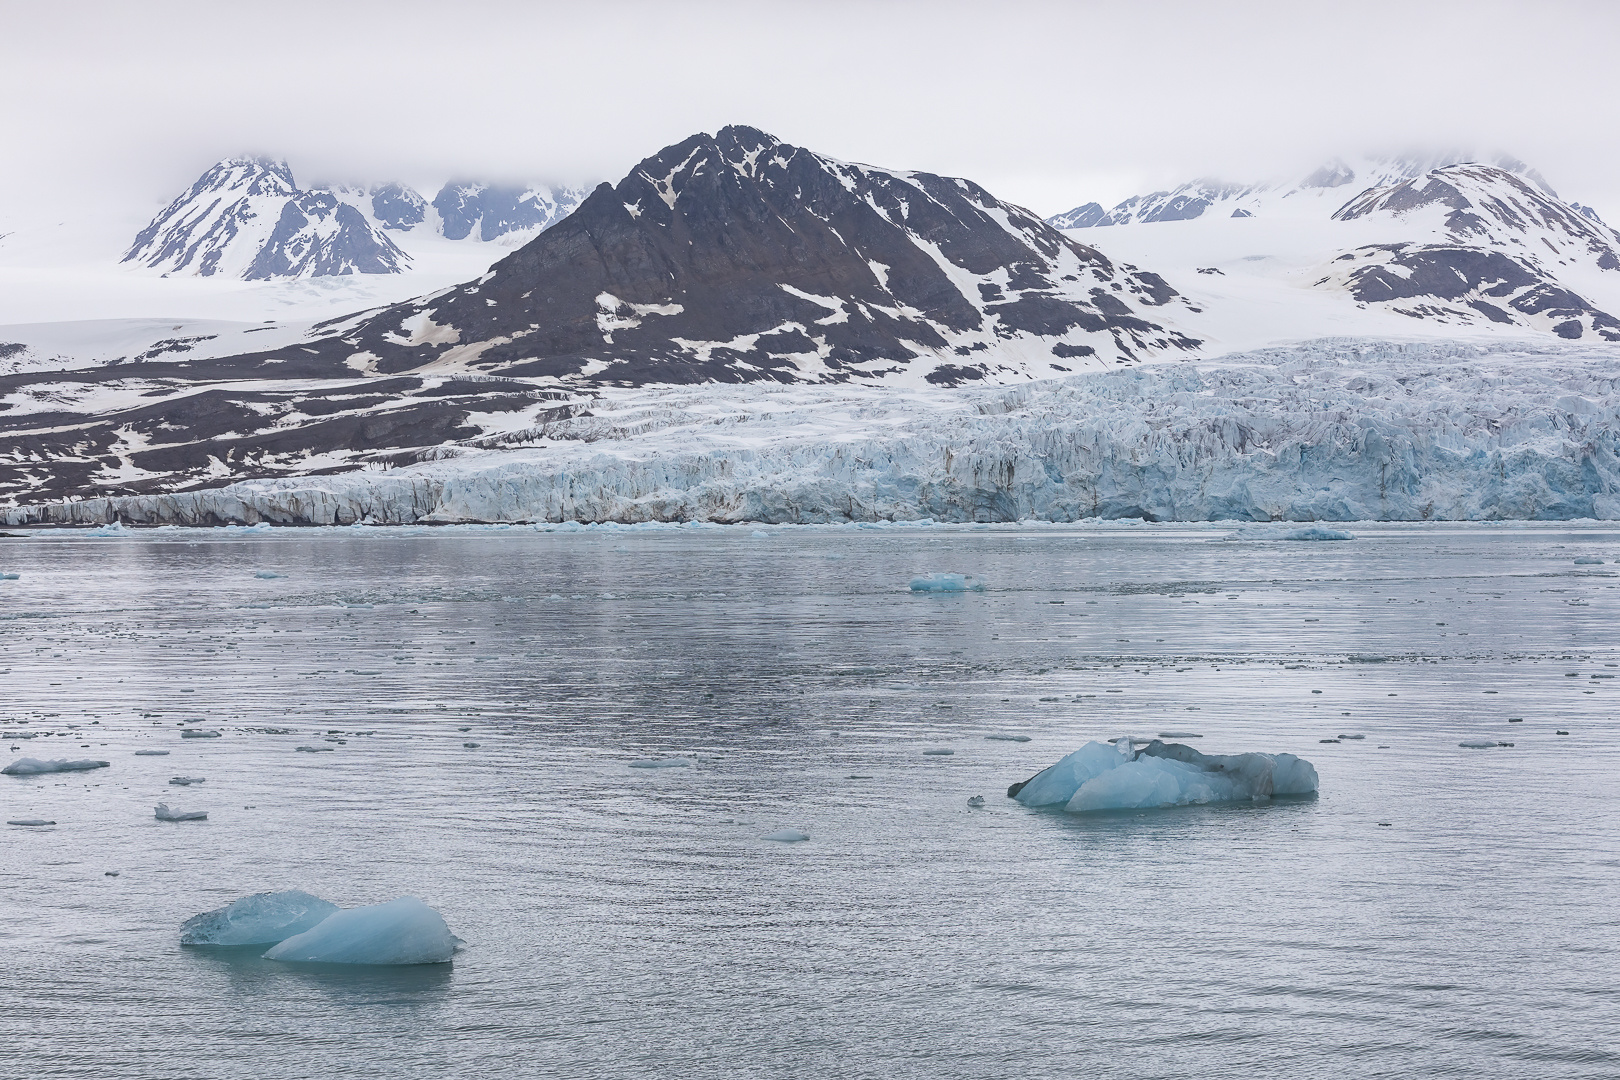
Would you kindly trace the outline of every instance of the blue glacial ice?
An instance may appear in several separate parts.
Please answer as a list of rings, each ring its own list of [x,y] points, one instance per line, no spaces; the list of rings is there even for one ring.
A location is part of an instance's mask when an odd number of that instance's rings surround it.
[[[223,907],[191,917],[182,925],[181,944],[218,946],[273,945],[311,929],[340,910],[336,905],[299,890],[260,893],[239,899]]]
[[[985,591],[983,583],[973,582],[971,576],[954,573],[941,572],[922,575],[912,578],[909,584],[910,590],[914,592],[953,593],[972,591]]]
[[[442,915],[418,899],[408,896],[384,903],[337,911],[312,928],[280,942],[264,954],[267,959],[294,962],[382,965],[411,965],[449,962],[461,941],[451,933]]]
[[[27,776],[61,772],[86,771],[109,766],[109,762],[89,759],[75,760],[60,759],[48,760],[29,758],[22,758],[0,770],[0,774],[18,776]]]
[[[1207,755],[1181,744],[1167,744],[1157,739],[1138,749],[1133,741],[1123,738],[1115,747],[1093,741],[1023,783],[1011,786],[1009,796],[1030,807],[1060,806],[1070,812],[1135,809],[1211,803],[1266,800],[1274,796],[1308,796],[1318,791],[1318,777],[1312,764],[1291,754]]]
[[[207,811],[184,811],[170,808],[166,803],[159,803],[155,808],[154,815],[157,820],[171,822],[194,821],[207,820],[208,815]]]
[[[1351,533],[1341,530],[1313,526],[1290,531],[1280,538],[1287,541],[1346,541],[1356,539]]]

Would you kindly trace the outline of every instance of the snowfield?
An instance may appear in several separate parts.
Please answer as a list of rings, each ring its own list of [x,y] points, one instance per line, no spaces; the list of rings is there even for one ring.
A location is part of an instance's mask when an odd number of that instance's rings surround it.
[[[1331,338],[1206,361],[1163,363],[1006,387],[937,389],[765,384],[605,389],[582,395],[577,415],[426,453],[434,459],[399,468],[248,482],[172,494],[89,499],[0,511],[3,523],[375,523],[681,521],[811,523],[888,520],[987,521],[1089,519],[1306,521],[1620,518],[1620,347],[1605,345],[1400,343]]]

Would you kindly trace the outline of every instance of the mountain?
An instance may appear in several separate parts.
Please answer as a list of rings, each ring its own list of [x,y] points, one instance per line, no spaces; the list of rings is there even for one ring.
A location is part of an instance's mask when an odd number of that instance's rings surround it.
[[[1187,305],[1161,277],[1111,261],[968,181],[839,162],[746,127],[727,127],[715,135],[697,135],[640,163],[618,186],[601,185],[571,214],[475,282],[373,314],[304,350],[331,366],[393,374],[429,366],[602,382],[780,381],[919,378],[945,383],[994,377],[1031,378],[1071,370],[1076,360],[1127,362],[1194,349],[1198,343],[1160,320]]]
[[[476,231],[480,240],[489,241],[514,233],[543,230],[569,214],[589,193],[587,189],[530,184],[524,187],[502,186],[470,181],[454,181],[443,185],[431,204],[438,213],[442,235],[451,240],[465,239]]]
[[[1233,183],[1207,178],[1194,180],[1172,189],[1134,196],[1107,210],[1093,201],[1047,219],[1048,223],[1059,229],[1089,228],[1141,223],[1184,221],[1209,216],[1242,218],[1260,216],[1329,216],[1350,194],[1421,177],[1436,169],[1480,159],[1458,152],[1362,158],[1347,162],[1339,157],[1324,163],[1302,177],[1262,183]],[[1520,175],[1551,197],[1557,198],[1540,174],[1523,162],[1505,155],[1497,155],[1493,162],[1498,169]]]
[[[1333,215],[1336,221],[1380,219],[1402,227],[1411,236],[1432,235],[1432,242],[1400,242],[1362,246],[1335,258],[1335,271],[1318,283],[1341,283],[1360,303],[1385,305],[1404,314],[1465,324],[1485,321],[1548,330],[1566,339],[1577,339],[1589,332],[1604,340],[1620,342],[1620,319],[1600,309],[1570,285],[1611,275],[1620,278],[1620,234],[1551,196],[1547,190],[1497,167],[1462,163],[1362,192]]]
[[[190,189],[172,202],[135,239],[121,261],[170,274],[222,275],[252,280],[289,277],[398,273],[409,258],[358,209],[329,190],[299,190],[286,163],[254,158],[226,159],[206,171]]]
[[[645,160],[616,186],[601,185],[574,211],[474,281],[413,301],[314,327],[302,341],[241,356],[150,350],[116,365],[0,375],[0,463],[0,500],[18,501],[217,486],[232,479],[310,475],[447,457],[581,414],[602,388],[663,383],[884,383],[906,387],[1013,382],[1191,354],[1200,343],[1175,327],[1195,311],[1162,277],[1106,258],[969,181],[842,162],[784,143],[750,127],[693,136]]]

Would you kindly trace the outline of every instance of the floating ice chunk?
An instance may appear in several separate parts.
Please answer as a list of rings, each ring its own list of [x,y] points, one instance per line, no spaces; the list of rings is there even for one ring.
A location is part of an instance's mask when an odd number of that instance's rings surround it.
[[[205,782],[205,778],[199,777],[194,777],[178,776],[170,779],[168,783],[171,785],[182,786],[188,786]]]
[[[967,801],[967,806],[974,808],[982,808],[985,804],[985,798],[982,796],[972,796]]]
[[[172,810],[164,803],[160,803],[155,808],[155,816],[156,820],[173,822],[199,820],[206,820],[208,816],[207,811],[188,811]]]
[[[450,932],[442,916],[419,899],[407,896],[385,903],[337,911],[312,928],[280,942],[265,953],[265,958],[282,961],[377,965],[410,965],[449,962],[461,941]]]
[[[1292,531],[1283,535],[1280,539],[1290,541],[1346,541],[1356,539],[1353,535],[1345,531],[1313,526]]]
[[[0,774],[18,776],[27,776],[59,772],[86,771],[109,766],[109,762],[89,759],[75,760],[58,759],[50,760],[23,758],[0,770]]]
[[[1004,733],[993,733],[983,737],[989,741],[1004,741],[1024,743],[1031,741],[1031,737],[1027,735]]]
[[[909,587],[912,592],[953,593],[969,591],[985,591],[983,583],[975,582],[970,585],[971,576],[953,573],[932,573],[911,578]]]
[[[671,758],[654,758],[634,760],[628,763],[630,768],[647,769],[683,768],[692,766],[693,762],[689,759],[680,757]]]
[[[255,578],[262,579],[276,579],[286,577],[282,574],[273,571],[263,570],[255,572]]]
[[[922,751],[922,754],[926,756],[950,756],[954,755],[954,750],[947,748],[935,748]]]
[[[811,838],[805,833],[795,830],[785,829],[763,836],[763,840],[786,843],[793,843],[807,841]]]
[[[1203,737],[1201,734],[1188,732],[1159,732],[1159,738],[1164,739],[1191,738],[1199,738]]]
[[[771,534],[762,530],[755,530],[750,533],[750,538],[757,539],[769,539]]]
[[[134,756],[169,756],[170,751],[166,750],[139,750],[134,752]]]
[[[38,819],[13,819],[6,822],[8,825],[17,826],[35,827],[44,826],[50,826],[58,824],[54,820]]]
[[[0,572],[0,580],[20,580],[20,574],[15,572]]]
[[[1573,565],[1604,565],[1604,560],[1592,557],[1578,557],[1573,560]]]
[[[311,929],[340,910],[336,905],[299,890],[261,893],[239,899],[223,907],[191,917],[181,926],[181,944],[215,946],[272,945]]]
[[[335,747],[331,746],[316,746],[302,745],[295,748],[295,752],[335,752]]]
[[[1130,739],[1121,739],[1116,749],[1094,741],[1023,783],[1012,785],[1008,794],[1027,806],[1063,805],[1070,813],[1268,799],[1273,796],[1302,796],[1317,792],[1318,777],[1311,763],[1290,754],[1206,755],[1184,745],[1153,740],[1139,750]]]
[[[221,737],[221,732],[216,730],[194,729],[186,729],[181,731],[181,737],[185,739],[192,739],[215,738]]]
[[[1473,739],[1464,741],[1457,744],[1462,748],[1477,749],[1496,748],[1500,746],[1511,746],[1511,743],[1506,743],[1493,739]]]
[[[1342,740],[1358,741],[1366,739],[1364,734],[1339,734],[1338,738]]]

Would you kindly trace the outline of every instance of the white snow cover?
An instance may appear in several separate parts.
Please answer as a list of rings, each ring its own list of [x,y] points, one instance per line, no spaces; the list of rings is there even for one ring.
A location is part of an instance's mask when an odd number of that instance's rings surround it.
[[[441,915],[419,899],[407,896],[385,903],[338,911],[311,929],[280,942],[265,953],[265,958],[282,961],[385,965],[407,965],[449,962],[461,941],[451,933]]]
[[[340,909],[335,905],[298,889],[278,892],[265,892],[242,898],[220,908],[191,917],[182,925],[181,944],[223,946],[272,945],[311,929]]]
[[[1206,755],[1183,745],[1153,741],[1140,751],[1126,738],[1117,747],[1093,741],[1028,780],[1013,796],[1021,803],[1030,807],[1059,806],[1070,812],[1133,809],[1239,801],[1261,801],[1276,796],[1304,796],[1316,793],[1319,780],[1312,764],[1291,754]]]
[[[584,399],[584,414],[506,432],[409,467],[244,483],[176,494],[93,499],[0,511],[0,522],[217,524],[223,522],[371,523],[677,521],[812,523],[887,520],[991,521],[1145,517],[1160,520],[1336,521],[1620,518],[1620,351],[1612,346],[1419,344],[1333,339],[1202,362],[1165,363],[1000,388],[937,390],[847,386],[717,385],[606,390]]]

